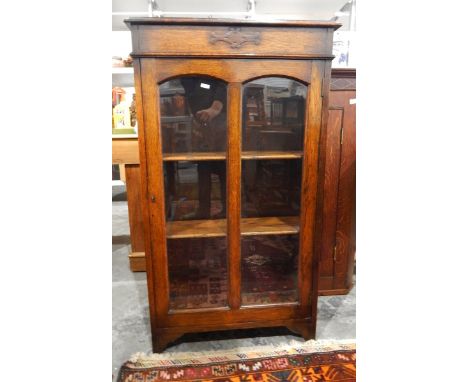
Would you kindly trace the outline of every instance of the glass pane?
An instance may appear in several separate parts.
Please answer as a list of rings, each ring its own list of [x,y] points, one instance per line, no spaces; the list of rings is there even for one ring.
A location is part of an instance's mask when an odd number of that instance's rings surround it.
[[[302,163],[302,159],[291,159],[287,160],[279,159],[273,159],[269,160],[242,160],[242,217],[294,216],[299,216],[300,208],[300,200]]]
[[[214,161],[164,161],[166,221],[192,220],[209,219],[218,219],[225,218],[226,212],[226,164],[224,160]]]
[[[171,239],[167,240],[170,281],[170,310],[209,308],[227,306],[227,276],[226,243],[226,237],[213,238],[201,238]]]
[[[169,269],[170,298],[169,305],[171,310],[223,307],[227,305],[227,291],[226,193],[226,83],[207,77],[191,76],[173,79],[160,85],[161,130],[162,134],[167,250]]]
[[[299,235],[263,235],[242,237],[242,263],[241,268],[242,276],[242,301],[243,305],[254,305],[273,304],[297,301],[298,296],[297,287],[297,277],[298,251]]]
[[[161,126],[163,141],[163,153],[220,152],[225,152],[226,144],[226,102],[227,88],[224,82],[207,77],[199,76],[191,76],[170,80],[160,85],[160,104]]]
[[[244,86],[243,113],[244,118],[243,125],[243,151],[302,151],[305,113],[305,99],[307,92],[307,87],[299,82],[286,78],[270,77],[256,80],[248,83]]]
[[[258,305],[296,302],[298,297],[297,282],[299,227],[301,176],[302,159],[291,160],[244,160],[242,168],[243,172],[242,181],[242,213],[243,223],[241,231],[242,284],[241,289],[243,305]]]
[[[243,305],[262,305],[298,302],[298,289],[297,278],[299,247],[299,231],[303,146],[305,119],[305,103],[307,87],[299,82],[290,79],[278,77],[271,77],[255,80],[244,85],[243,92],[242,161],[241,197],[241,213],[242,217],[241,232],[241,299]]]

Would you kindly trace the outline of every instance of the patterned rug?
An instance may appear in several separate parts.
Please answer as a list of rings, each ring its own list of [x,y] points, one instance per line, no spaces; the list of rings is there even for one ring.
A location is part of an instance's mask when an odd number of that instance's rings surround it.
[[[147,355],[140,353],[135,355],[121,367],[118,382],[194,381],[201,382],[215,381],[222,382],[303,382],[322,381],[347,382],[356,381],[356,357],[355,342],[349,341],[309,341],[299,346],[274,349],[270,347],[239,348],[234,351],[221,351],[190,353],[168,353]]]

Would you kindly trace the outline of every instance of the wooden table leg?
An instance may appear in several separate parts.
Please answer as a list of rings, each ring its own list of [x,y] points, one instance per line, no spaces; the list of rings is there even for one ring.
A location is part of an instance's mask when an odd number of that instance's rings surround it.
[[[126,181],[126,176],[125,165],[123,164],[118,164],[119,168],[120,179],[124,184]]]
[[[140,167],[139,164],[125,164],[126,190],[127,190],[128,210],[130,231],[131,249],[129,256],[130,269],[133,271],[145,271],[145,257],[144,230],[141,209],[140,171]]]

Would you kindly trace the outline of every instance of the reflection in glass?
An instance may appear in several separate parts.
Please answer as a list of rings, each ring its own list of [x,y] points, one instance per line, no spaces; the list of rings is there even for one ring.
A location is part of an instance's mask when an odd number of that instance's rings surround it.
[[[160,104],[161,126],[163,141],[163,153],[219,152],[225,152],[226,144],[226,84],[222,81],[203,76],[188,76],[167,81],[160,85]]]
[[[307,87],[299,82],[290,79],[278,77],[260,78],[244,85],[243,98],[243,151],[302,151],[303,142],[305,111],[305,100],[307,92]]]
[[[298,302],[297,274],[299,247],[299,232],[303,146],[305,119],[305,101],[308,87],[291,79],[279,77],[269,77],[255,80],[244,85],[243,92],[242,148],[241,215],[249,224],[241,236],[241,297],[243,305],[265,305]],[[255,221],[256,227],[250,227]]]
[[[164,161],[164,168],[166,221],[210,219],[218,219],[226,217],[226,165],[224,160],[219,161]]]
[[[242,160],[242,187],[241,191],[242,201],[242,217],[296,216],[300,213],[301,173],[302,159],[293,159],[283,160],[273,159],[271,160]]]
[[[294,302],[298,300],[297,278],[298,250],[299,236],[296,234],[292,235],[265,235],[242,237],[242,262],[241,266],[242,278],[242,305],[258,305]]]
[[[209,308],[223,307],[227,305],[227,278],[226,207],[226,83],[204,76],[185,76],[167,81],[160,85],[160,106],[165,198],[166,229],[170,292],[169,305],[171,310]]]
[[[226,243],[226,237],[209,238],[168,239],[167,248],[169,267],[170,293],[170,310],[223,307],[227,305],[227,276]]]

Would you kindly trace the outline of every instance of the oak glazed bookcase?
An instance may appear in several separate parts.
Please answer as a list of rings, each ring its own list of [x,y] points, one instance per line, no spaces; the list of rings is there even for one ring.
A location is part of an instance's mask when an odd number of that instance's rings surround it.
[[[320,137],[326,127],[331,66],[333,33],[340,25],[332,22],[153,18],[138,18],[125,21],[131,31],[132,38],[139,135],[142,199],[148,291],[154,352],[160,352],[172,341],[185,333],[240,328],[284,326],[308,339],[315,337],[317,307],[318,267],[321,230],[324,168],[319,147]]]

